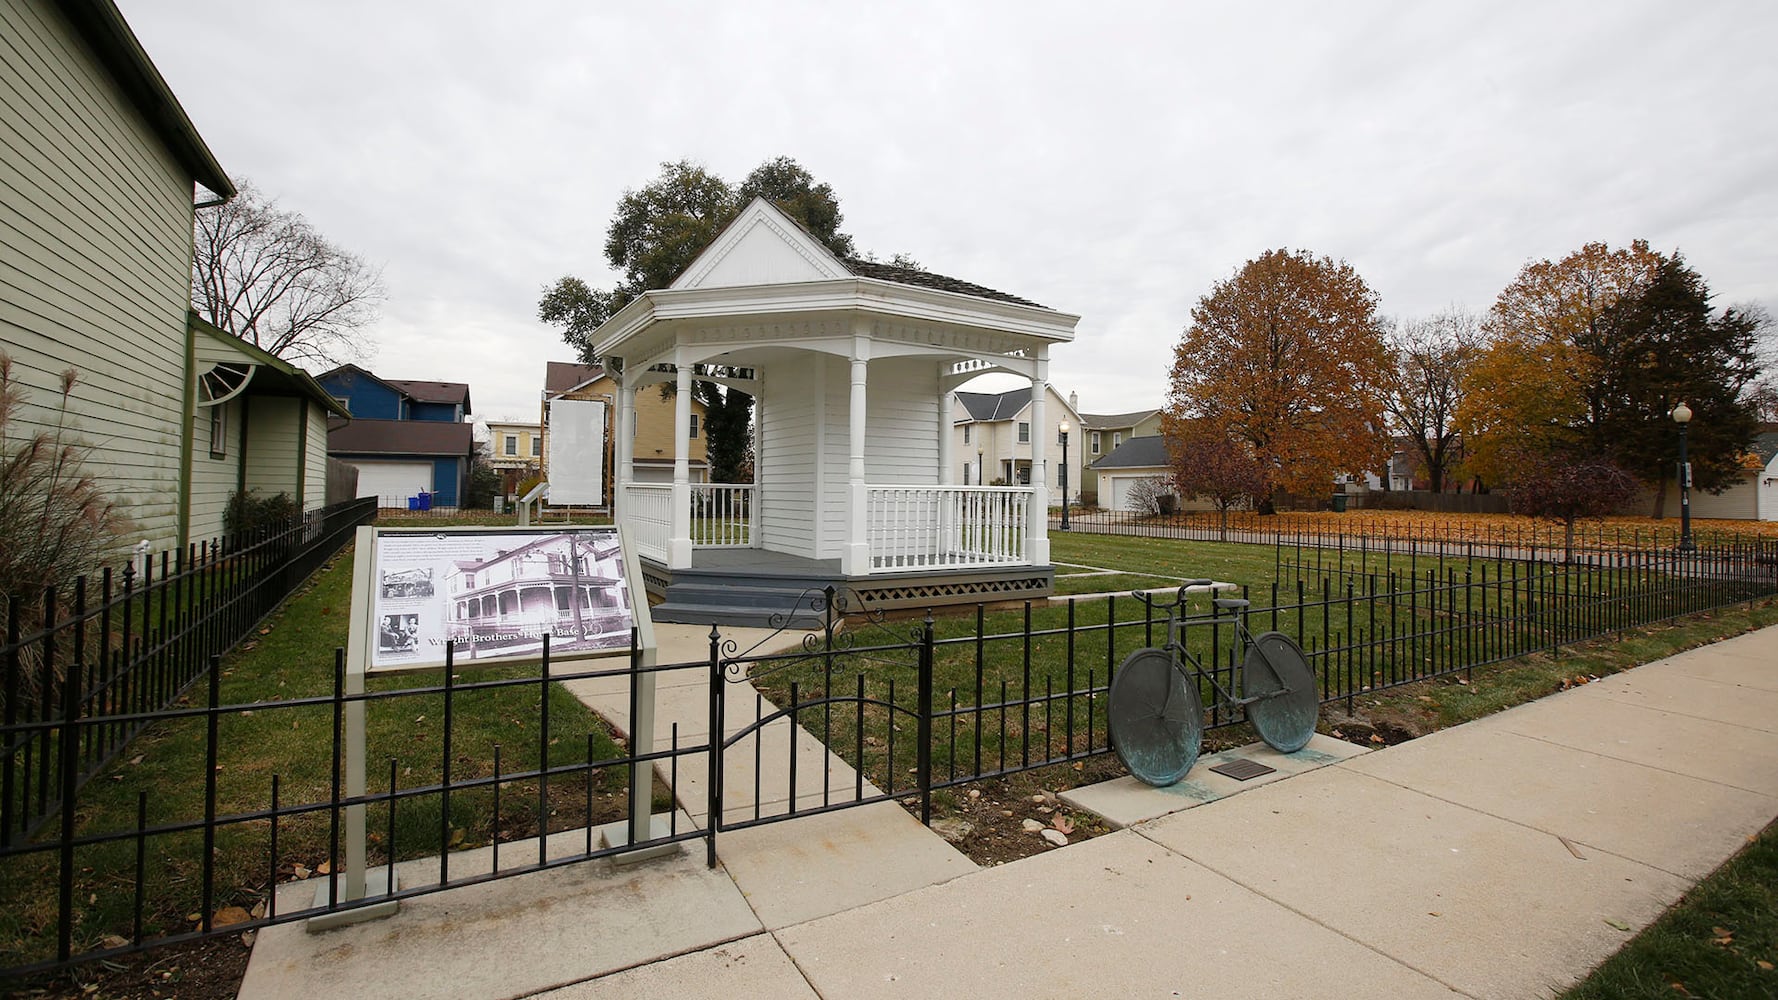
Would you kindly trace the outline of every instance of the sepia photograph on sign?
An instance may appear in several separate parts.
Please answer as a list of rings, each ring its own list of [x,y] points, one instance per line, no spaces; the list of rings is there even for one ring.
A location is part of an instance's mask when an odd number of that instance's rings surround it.
[[[370,669],[416,669],[443,664],[447,644],[458,662],[531,656],[541,653],[546,635],[553,655],[624,649],[630,645],[633,621],[622,547],[615,527],[527,532],[477,530],[378,534],[376,541],[376,587],[372,612],[378,634],[368,662]]]

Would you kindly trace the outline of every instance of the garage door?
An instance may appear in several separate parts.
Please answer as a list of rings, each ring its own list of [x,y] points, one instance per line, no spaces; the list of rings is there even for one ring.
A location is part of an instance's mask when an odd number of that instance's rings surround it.
[[[359,471],[357,497],[379,497],[379,506],[403,508],[408,506],[407,499],[423,491],[431,491],[433,484],[433,464],[428,462],[353,461]]]
[[[1147,478],[1136,476],[1120,476],[1111,478],[1111,508],[1115,510],[1131,510],[1131,491],[1137,483]]]

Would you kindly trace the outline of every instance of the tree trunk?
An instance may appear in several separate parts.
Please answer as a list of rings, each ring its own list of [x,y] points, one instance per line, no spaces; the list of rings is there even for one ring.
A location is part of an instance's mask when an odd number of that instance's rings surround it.
[[[1564,565],[1572,564],[1574,560],[1574,539],[1576,519],[1571,517],[1565,520],[1565,548]]]
[[[1664,513],[1666,495],[1665,490],[1669,477],[1663,473],[1657,481],[1656,485],[1652,516],[1656,520],[1664,519]]]

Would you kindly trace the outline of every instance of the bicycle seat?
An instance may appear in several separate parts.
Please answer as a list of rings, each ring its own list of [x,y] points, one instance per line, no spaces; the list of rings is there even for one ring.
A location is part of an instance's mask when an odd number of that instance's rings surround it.
[[[1235,610],[1244,609],[1250,606],[1250,601],[1245,599],[1229,598],[1215,598],[1212,602],[1215,607],[1224,610]]]

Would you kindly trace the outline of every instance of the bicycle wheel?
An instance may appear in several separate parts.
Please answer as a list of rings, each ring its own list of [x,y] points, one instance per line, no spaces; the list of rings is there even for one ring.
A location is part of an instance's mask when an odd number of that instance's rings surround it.
[[[1246,653],[1243,664],[1243,697],[1257,699],[1246,705],[1247,717],[1263,740],[1279,752],[1290,753],[1302,749],[1313,735],[1318,714],[1319,702],[1314,675],[1298,643],[1283,633],[1272,630],[1255,638]]]
[[[1110,686],[1108,702],[1109,733],[1116,754],[1133,776],[1153,786],[1173,785],[1187,773],[1198,758],[1203,730],[1202,711],[1195,683],[1189,683],[1164,649],[1147,648],[1135,651],[1124,660]]]

